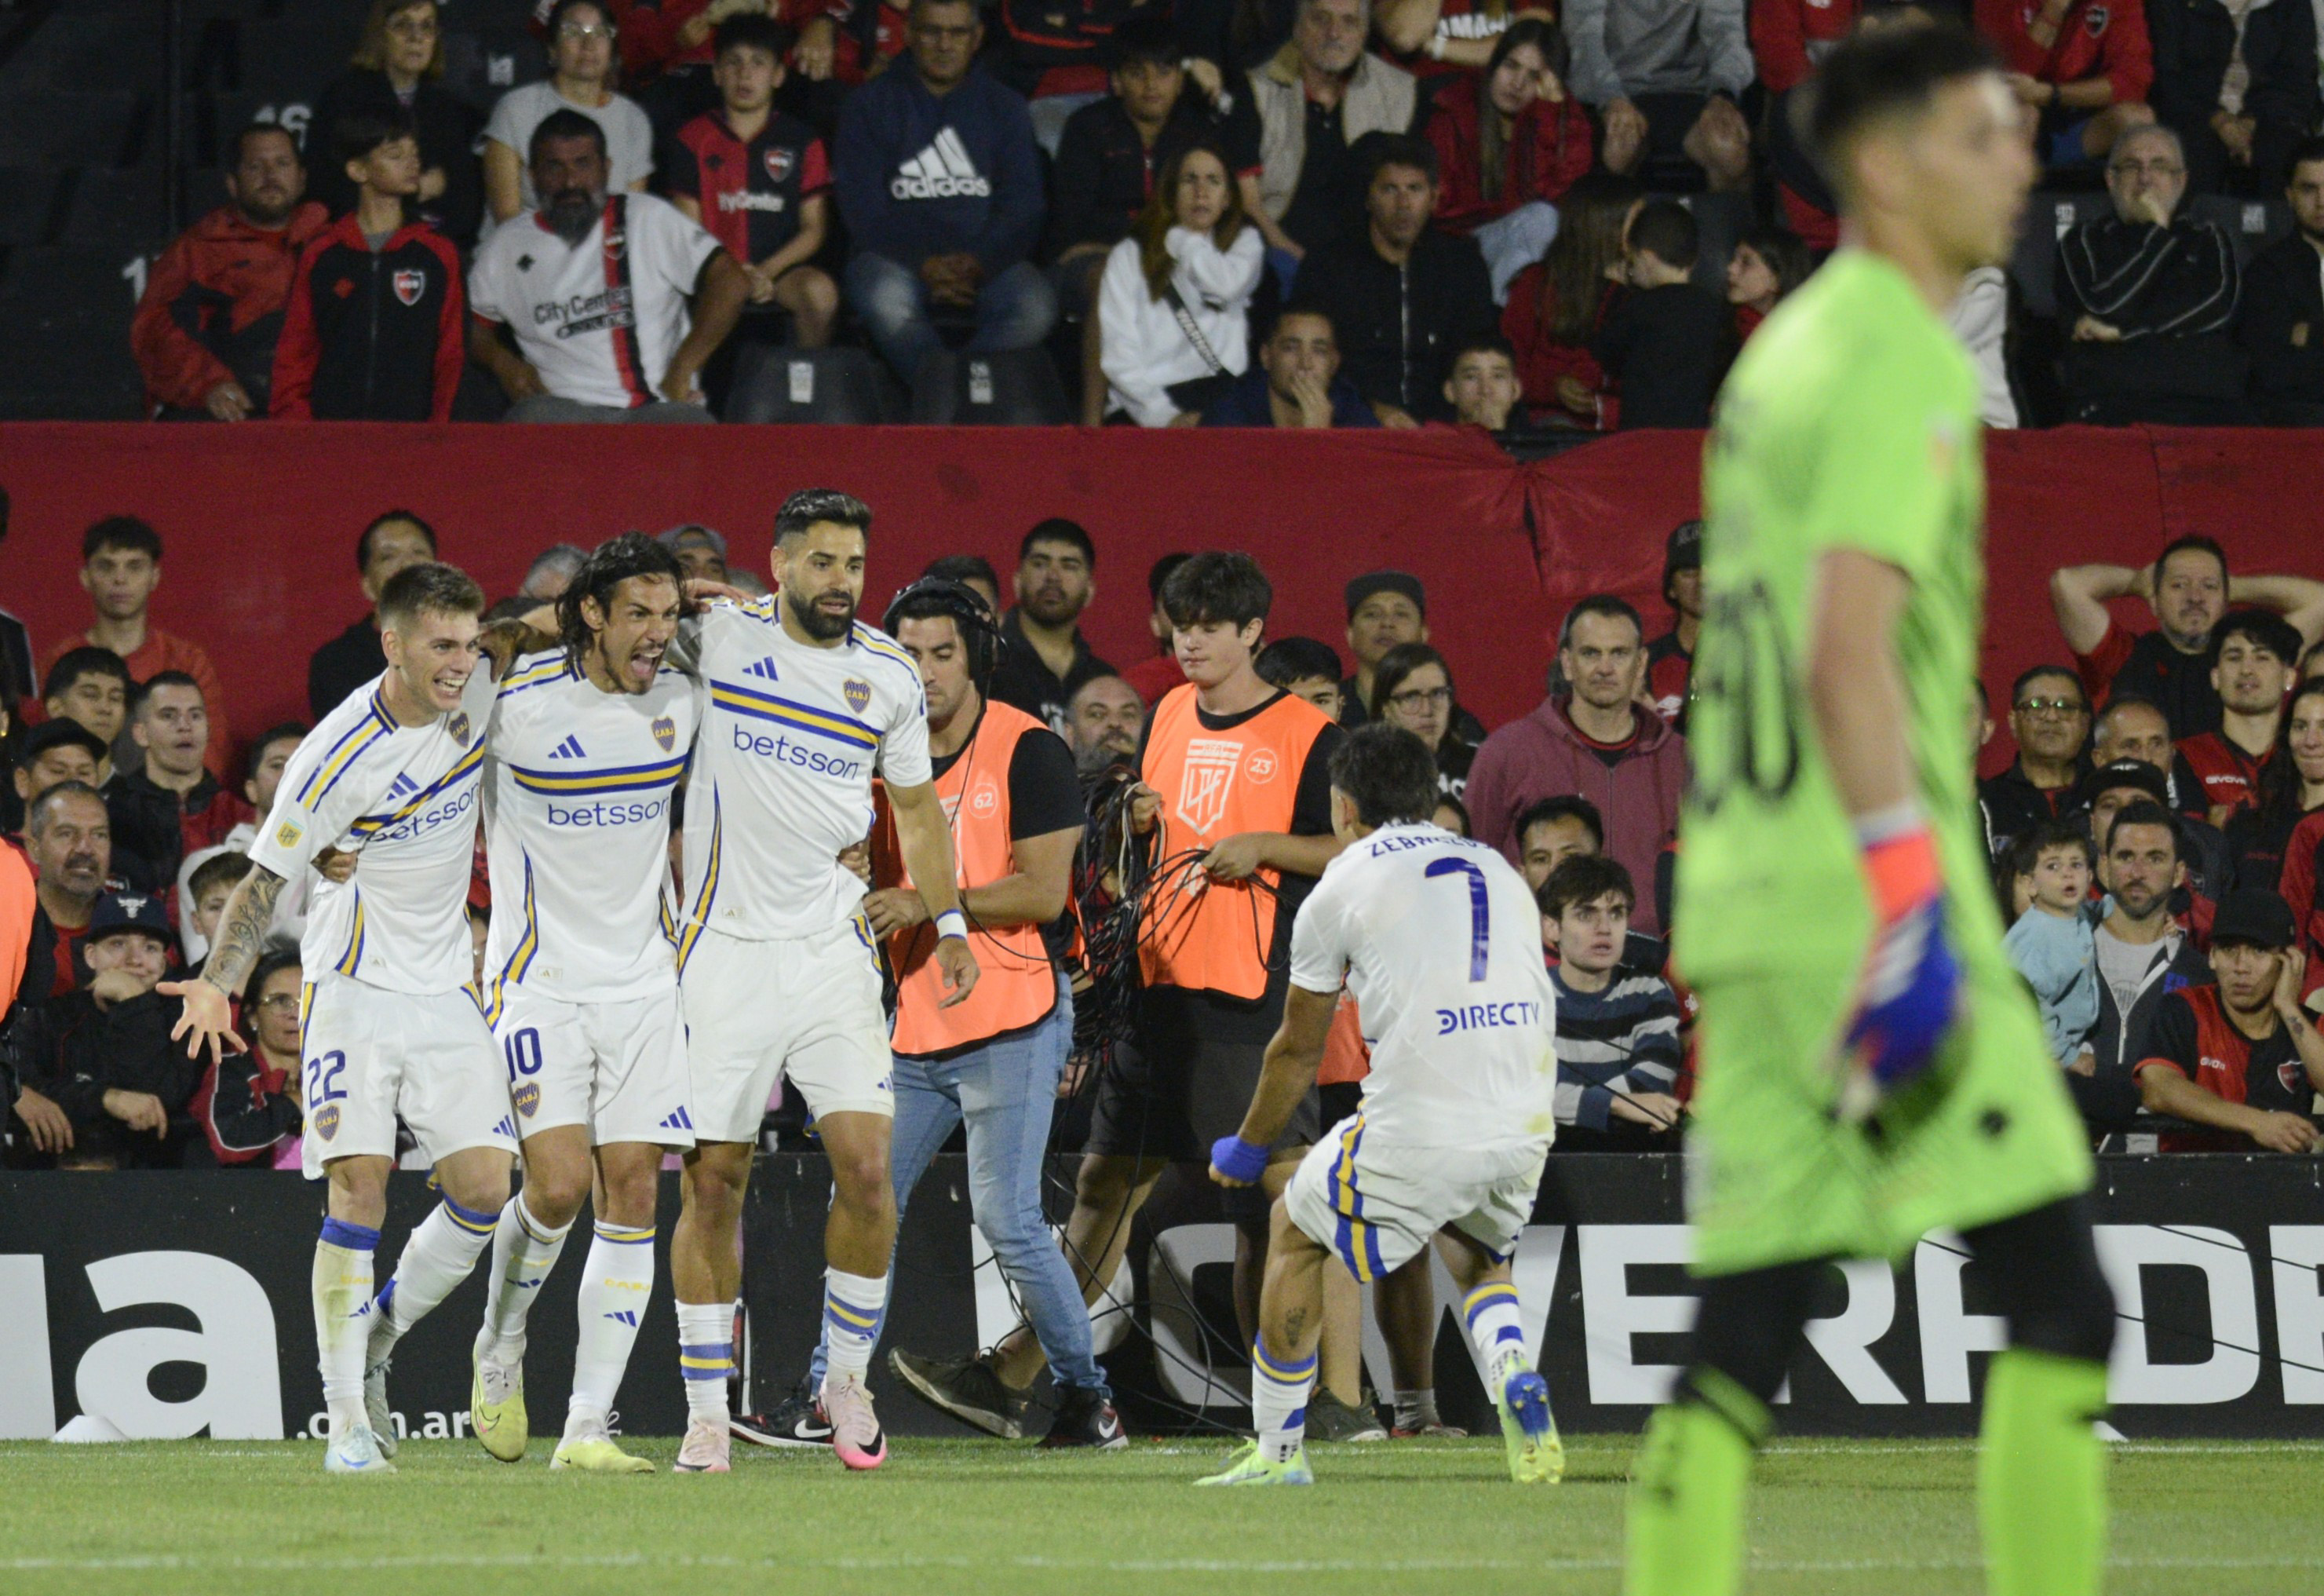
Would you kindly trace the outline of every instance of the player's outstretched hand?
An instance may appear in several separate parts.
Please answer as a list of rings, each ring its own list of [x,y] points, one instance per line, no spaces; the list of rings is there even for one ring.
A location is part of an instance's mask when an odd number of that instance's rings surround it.
[[[226,995],[208,980],[196,976],[183,981],[161,983],[157,989],[162,995],[180,998],[183,1010],[171,1033],[171,1040],[187,1038],[187,1057],[197,1058],[207,1043],[213,1063],[221,1063],[225,1051],[247,1052],[247,1043],[232,1029],[230,1009]]]
[[[1268,1148],[1244,1140],[1238,1133],[1218,1139],[1213,1145],[1209,1177],[1216,1184],[1228,1188],[1246,1187],[1256,1184],[1264,1173],[1268,1158]]]
[[[933,953],[947,992],[939,1003],[939,1008],[950,1008],[966,1000],[979,979],[980,971],[974,956],[964,937],[941,936]]]
[[[1876,1094],[1893,1091],[1926,1069],[1955,1017],[1961,976],[1947,939],[1942,888],[1932,836],[1923,826],[1866,846],[1864,858],[1877,920],[1846,1042]]]

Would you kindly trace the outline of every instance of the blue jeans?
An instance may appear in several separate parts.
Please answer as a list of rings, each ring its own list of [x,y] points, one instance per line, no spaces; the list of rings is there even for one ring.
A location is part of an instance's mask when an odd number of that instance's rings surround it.
[[[915,271],[885,257],[865,253],[850,259],[844,274],[844,296],[862,318],[877,346],[904,382],[911,383],[927,356],[943,346],[931,319],[928,291]],[[1053,327],[1057,314],[1056,297],[1044,272],[1028,262],[1019,262],[982,282],[973,306],[975,330],[965,347],[972,353],[992,353],[1038,346]]]
[[[1074,1023],[1071,993],[1061,975],[1056,1009],[1036,1027],[937,1061],[896,1056],[892,1073],[896,1103],[890,1168],[899,1218],[916,1185],[954,1127],[965,1121],[972,1214],[1019,1298],[1059,1386],[1108,1393],[1103,1373],[1094,1361],[1088,1311],[1071,1268],[1051,1234],[1039,1200],[1041,1175],[1057,1086],[1070,1052]],[[811,1373],[819,1387],[825,1369],[825,1347],[818,1343]]]

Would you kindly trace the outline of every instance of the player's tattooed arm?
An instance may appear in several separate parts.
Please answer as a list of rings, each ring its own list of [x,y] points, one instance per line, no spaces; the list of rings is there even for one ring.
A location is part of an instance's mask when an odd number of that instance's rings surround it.
[[[231,996],[241,990],[259,957],[286,879],[262,865],[254,867],[235,889],[223,912],[208,958],[199,977],[160,985],[161,992],[182,999],[183,1010],[171,1038],[188,1038],[187,1056],[195,1058],[207,1043],[214,1062],[221,1061],[227,1043],[236,1052],[247,1050],[245,1042],[231,1027]]]

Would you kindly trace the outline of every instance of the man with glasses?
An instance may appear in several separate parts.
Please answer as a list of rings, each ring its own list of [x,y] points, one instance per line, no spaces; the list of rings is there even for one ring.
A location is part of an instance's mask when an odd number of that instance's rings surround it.
[[[1979,784],[1997,851],[2003,850],[2043,823],[2070,811],[2085,766],[2084,754],[2090,722],[2088,702],[2074,672],[2065,667],[2038,666],[2019,676],[2011,695],[2010,725],[2020,752],[2006,770]]]
[[[2150,125],[2127,132],[2115,143],[2106,174],[2114,213],[2076,224],[2059,242],[2059,312],[2070,337],[2061,367],[2071,420],[2099,424],[2227,425],[2246,420],[2246,357],[2229,334],[2239,293],[2239,268],[2231,241],[2220,226],[2178,216],[2188,185],[2184,153],[2175,133]]]

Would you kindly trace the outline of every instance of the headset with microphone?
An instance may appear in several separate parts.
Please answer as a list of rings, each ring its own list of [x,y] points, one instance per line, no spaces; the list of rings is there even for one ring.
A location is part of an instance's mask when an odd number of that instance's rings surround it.
[[[989,697],[989,684],[997,667],[1005,639],[999,623],[982,595],[964,583],[947,578],[921,577],[897,593],[884,610],[880,628],[893,637],[903,610],[946,614],[954,618],[966,652],[970,678],[982,697]]]

